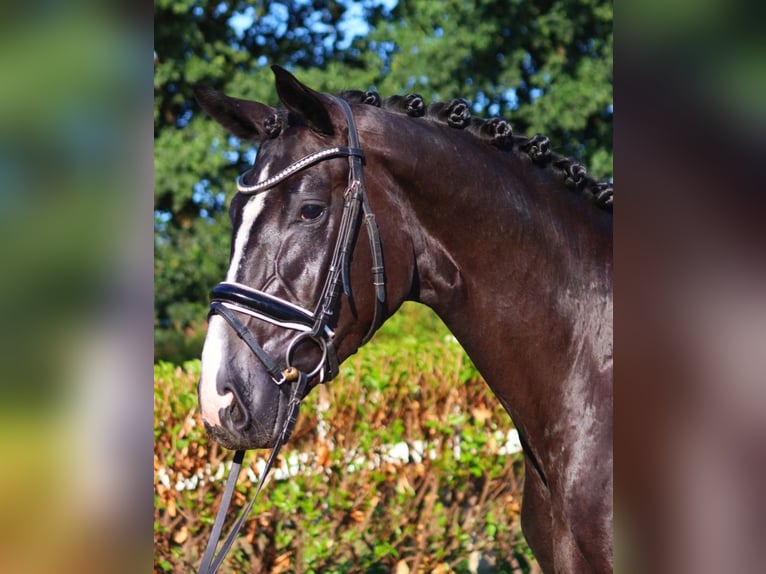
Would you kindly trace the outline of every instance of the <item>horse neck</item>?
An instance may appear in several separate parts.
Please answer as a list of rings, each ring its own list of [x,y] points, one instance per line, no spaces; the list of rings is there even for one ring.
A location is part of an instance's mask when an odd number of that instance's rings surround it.
[[[388,193],[398,196],[391,203],[403,205],[401,226],[409,230],[415,260],[413,298],[433,308],[460,342],[513,416],[505,381],[523,378],[530,384],[564,382],[571,374],[581,339],[594,337],[594,325],[611,318],[611,216],[563,186],[547,169],[530,164],[513,153],[497,151],[465,132],[410,119],[411,133],[397,133],[398,146],[379,151],[391,167]],[[598,344],[606,344],[606,332]],[[424,136],[418,146],[417,132]],[[611,357],[611,327],[608,344]]]

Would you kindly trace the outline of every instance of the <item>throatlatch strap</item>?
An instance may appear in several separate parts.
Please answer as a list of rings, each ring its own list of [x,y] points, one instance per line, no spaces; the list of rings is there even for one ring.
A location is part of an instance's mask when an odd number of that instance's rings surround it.
[[[357,189],[354,189],[354,197],[360,204],[372,254],[373,264],[372,270],[376,301],[373,321],[361,344],[364,344],[371,338],[377,329],[382,324],[386,298],[385,285],[385,272],[382,251],[382,247],[378,227],[367,197],[363,166],[363,155],[348,155],[351,185],[358,181]],[[354,120],[352,110],[346,101],[339,99],[338,101],[345,114],[349,130],[349,146],[356,148],[360,147],[359,137]],[[350,281],[348,281],[348,269],[344,269],[343,275],[345,292],[350,298]],[[355,218],[355,232],[358,233],[358,222]],[[350,253],[346,263],[350,264]]]
[[[377,225],[374,214],[370,212],[365,214],[364,219],[371,251],[373,263],[372,270],[375,293],[375,308],[373,320],[368,332],[362,340],[362,344],[367,343],[372,337],[377,329],[382,323],[385,310],[386,295],[385,288],[385,271],[382,252],[382,248]]]

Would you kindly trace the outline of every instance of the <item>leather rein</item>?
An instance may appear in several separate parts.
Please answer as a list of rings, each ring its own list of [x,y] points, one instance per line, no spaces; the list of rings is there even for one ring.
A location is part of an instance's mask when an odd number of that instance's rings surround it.
[[[216,549],[244,456],[244,450],[236,450],[222,499],[200,567],[199,574],[215,574],[235,539],[265,482],[281,448],[288,440],[296,422],[301,402],[308,392],[308,381],[317,376],[320,382],[326,382],[338,375],[339,365],[331,326],[339,310],[342,293],[351,299],[350,266],[360,227],[364,222],[372,256],[372,270],[375,293],[375,308],[373,321],[361,344],[367,342],[382,322],[386,299],[385,276],[379,230],[367,198],[363,169],[363,154],[351,108],[345,100],[334,98],[343,110],[348,126],[348,145],[327,148],[303,157],[271,177],[252,185],[244,185],[242,175],[237,180],[238,192],[245,194],[255,194],[268,191],[289,177],[319,162],[338,157],[347,157],[349,165],[349,182],[344,194],[344,203],[339,232],[318,304],[312,312],[290,302],[239,283],[221,282],[211,292],[210,314],[220,314],[262,363],[276,385],[292,384],[287,416],[252,498],[237,519],[217,554]],[[284,360],[286,367],[280,369],[280,362],[264,350],[238,315],[256,318],[297,332],[287,347]],[[321,358],[318,364],[306,374],[293,366],[293,359],[298,343],[309,339],[320,348]]]

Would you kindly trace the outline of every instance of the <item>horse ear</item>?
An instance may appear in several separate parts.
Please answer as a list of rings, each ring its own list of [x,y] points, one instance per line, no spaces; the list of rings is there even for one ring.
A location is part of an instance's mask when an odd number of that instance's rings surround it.
[[[275,76],[277,93],[280,99],[287,109],[303,118],[311,128],[324,134],[331,135],[335,132],[329,111],[330,101],[329,97],[313,90],[300,82],[291,74],[279,66],[274,65],[271,68]]]
[[[226,129],[229,133],[243,140],[259,140],[270,134],[268,126],[273,122],[277,112],[275,108],[256,102],[229,97],[211,88],[198,84],[193,87],[195,97],[203,110]]]

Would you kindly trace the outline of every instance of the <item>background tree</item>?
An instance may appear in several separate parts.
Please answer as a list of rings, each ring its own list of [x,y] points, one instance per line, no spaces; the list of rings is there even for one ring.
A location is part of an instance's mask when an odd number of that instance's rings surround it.
[[[475,114],[506,116],[517,133],[545,133],[558,153],[580,158],[598,178],[612,176],[612,6],[607,0],[543,0],[532,3],[520,0],[368,1],[363,2],[308,0],[221,3],[198,0],[156,0],[155,7],[155,347],[157,359],[178,361],[200,355],[209,289],[225,275],[229,246],[229,226],[225,208],[234,191],[233,180],[253,161],[254,144],[227,137],[216,123],[208,120],[193,101],[191,86],[199,81],[235,96],[278,104],[269,65],[277,63],[295,72],[301,80],[321,91],[335,92],[345,89],[376,89],[384,96],[418,91],[430,101],[462,97],[472,102]]]

